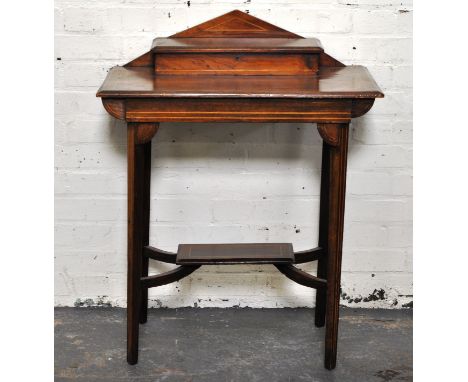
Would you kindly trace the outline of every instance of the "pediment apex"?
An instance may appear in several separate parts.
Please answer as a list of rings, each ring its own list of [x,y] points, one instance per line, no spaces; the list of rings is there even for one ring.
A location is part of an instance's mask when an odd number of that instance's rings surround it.
[[[276,37],[289,38],[303,38],[300,36],[239,10],[234,10],[207,21],[181,32],[175,34],[169,37],[175,38],[206,37],[218,38],[227,37],[257,37],[272,38]]]

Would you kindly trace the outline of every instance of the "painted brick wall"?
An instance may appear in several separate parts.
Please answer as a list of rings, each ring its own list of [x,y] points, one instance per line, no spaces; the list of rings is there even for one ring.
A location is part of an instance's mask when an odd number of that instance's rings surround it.
[[[412,299],[412,1],[374,0],[215,1],[141,0],[56,0],[55,165],[55,289],[57,305],[104,305],[125,306],[126,260],[126,149],[125,125],[107,115],[95,93],[110,67],[124,63],[148,50],[153,38],[174,33],[234,9],[247,10],[253,15],[307,37],[319,37],[327,52],[346,64],[362,64],[368,67],[386,94],[367,115],[353,121],[350,143],[342,286],[343,304],[355,307],[405,307]],[[317,244],[319,174],[321,142],[314,125],[308,124],[162,124],[153,146],[151,244],[175,252],[178,242],[245,242],[292,241],[297,251],[313,247]],[[151,305],[173,307],[185,306],[254,307],[313,306],[315,291],[292,283],[270,266],[204,267],[179,283],[150,290]],[[165,271],[172,266],[153,264],[151,272]],[[302,267],[314,272],[315,265]]]

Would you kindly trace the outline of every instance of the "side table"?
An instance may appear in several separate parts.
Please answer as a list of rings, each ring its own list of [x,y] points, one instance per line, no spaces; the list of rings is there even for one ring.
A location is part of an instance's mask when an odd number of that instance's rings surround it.
[[[317,39],[302,37],[247,14],[236,10],[166,38],[156,38],[150,51],[120,67],[112,67],[98,92],[105,108],[112,116],[128,123],[128,205],[127,362],[137,364],[139,324],[147,321],[148,289],[177,281],[190,274],[202,265],[223,264],[272,264],[287,277],[302,285],[317,289],[315,317],[315,326],[326,325],[325,346],[325,367],[332,370],[336,365],[347,158],[350,119],[364,115],[383,94],[366,68],[359,66],[346,66],[327,54]],[[212,244],[181,243],[176,254],[149,246],[151,142],[158,130],[159,122],[315,122],[323,140],[318,247],[294,253],[292,243]],[[148,264],[150,259],[179,265],[175,269],[159,275],[148,275]],[[318,260],[317,277],[298,269],[294,265]]]

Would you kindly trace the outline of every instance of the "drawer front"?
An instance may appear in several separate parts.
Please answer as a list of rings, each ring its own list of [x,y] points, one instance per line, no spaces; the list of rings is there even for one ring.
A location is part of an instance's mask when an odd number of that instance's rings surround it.
[[[312,74],[318,72],[319,58],[319,54],[289,54],[250,53],[159,53],[155,55],[155,69],[156,73],[174,75],[200,74],[221,75],[287,75]]]

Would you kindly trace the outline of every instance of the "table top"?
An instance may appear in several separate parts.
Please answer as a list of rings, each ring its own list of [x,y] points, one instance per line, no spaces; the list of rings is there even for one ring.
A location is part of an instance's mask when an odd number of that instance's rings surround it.
[[[322,67],[317,74],[311,75],[287,76],[269,76],[199,75],[195,76],[185,75],[175,76],[156,74],[153,67],[122,67],[118,66],[111,69],[97,94],[98,97],[113,98],[184,98],[190,97],[213,98],[302,98],[315,99],[332,98],[336,99],[363,98],[383,98],[383,93],[366,68],[362,66],[330,67]]]

